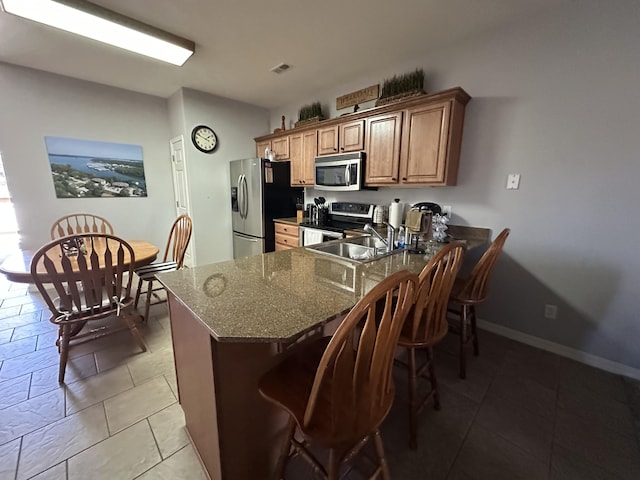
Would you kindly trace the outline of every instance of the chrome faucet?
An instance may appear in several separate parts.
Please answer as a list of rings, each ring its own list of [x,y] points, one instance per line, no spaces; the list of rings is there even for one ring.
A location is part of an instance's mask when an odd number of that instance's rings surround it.
[[[376,231],[370,223],[365,224],[364,231],[370,233],[383,243],[386,247],[387,252],[393,251],[394,245],[395,228],[386,222],[385,221],[385,225],[387,225],[387,236],[386,240],[377,230]]]

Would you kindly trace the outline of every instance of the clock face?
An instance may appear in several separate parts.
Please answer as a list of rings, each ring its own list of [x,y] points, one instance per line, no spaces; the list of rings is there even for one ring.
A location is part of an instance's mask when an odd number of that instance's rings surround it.
[[[201,151],[206,153],[210,153],[214,151],[217,145],[217,138],[215,132],[210,128],[204,125],[200,125],[195,127],[192,132],[192,140],[195,147]]]

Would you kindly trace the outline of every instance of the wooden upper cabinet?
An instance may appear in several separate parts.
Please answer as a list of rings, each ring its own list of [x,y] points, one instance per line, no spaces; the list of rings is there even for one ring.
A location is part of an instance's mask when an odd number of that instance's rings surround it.
[[[360,151],[364,149],[365,127],[365,120],[357,120],[355,121],[347,122],[339,125],[339,149],[340,153],[347,152]]]
[[[314,182],[314,161],[317,154],[317,131],[313,130],[290,135],[289,138],[289,144],[291,176],[291,186],[313,186]]]
[[[438,103],[410,108],[405,111],[401,156],[400,161],[400,183],[407,184],[456,185],[458,155],[451,157],[447,154],[450,140],[450,125],[452,101]]]
[[[318,155],[334,154],[338,153],[339,143],[338,144],[339,132],[339,125],[329,126],[331,127],[320,128],[317,130],[318,142],[317,151]]]
[[[290,169],[290,182],[292,186],[296,186],[303,185],[303,137],[302,132],[289,136]]]
[[[366,118],[366,136],[365,185],[394,185],[398,183],[398,178],[402,130],[402,112],[398,112]]]
[[[259,158],[265,158],[265,151],[267,148],[271,149],[271,140],[266,140],[268,141],[264,141],[256,142],[256,156]]]
[[[313,185],[315,180],[315,158],[318,154],[318,135],[316,130],[303,132],[303,179],[305,186]]]
[[[276,156],[276,160],[285,160],[290,158],[289,147],[289,136],[285,136],[273,139],[271,142],[272,145],[271,149],[275,152]]]
[[[317,128],[305,126],[299,130],[256,138],[257,155],[264,156],[265,148],[270,147],[276,154],[279,160],[292,158],[292,184],[306,186],[313,185],[313,158],[324,155],[366,150],[365,184],[371,186],[447,186],[456,185],[464,122],[465,108],[471,97],[460,86],[450,89],[351,114],[347,117],[328,120],[319,124]]]
[[[364,149],[364,142],[365,120],[354,120],[356,121],[347,122],[332,126],[318,129],[318,155],[324,155],[360,151]]]

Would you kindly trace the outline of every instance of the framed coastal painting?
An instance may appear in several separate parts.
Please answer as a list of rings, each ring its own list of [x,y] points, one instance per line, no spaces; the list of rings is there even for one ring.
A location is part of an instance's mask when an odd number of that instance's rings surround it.
[[[46,136],[45,141],[54,185],[57,198],[120,197],[146,197],[147,193],[143,161],[142,147],[138,145],[125,144],[88,140]]]

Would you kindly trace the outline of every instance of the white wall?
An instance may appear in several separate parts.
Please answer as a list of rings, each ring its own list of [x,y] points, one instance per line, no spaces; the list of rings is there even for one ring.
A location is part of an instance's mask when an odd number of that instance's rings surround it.
[[[169,156],[169,129],[166,100],[159,98],[15,66],[0,63],[0,151],[4,163],[9,189],[14,202],[23,248],[35,249],[50,240],[50,227],[57,218],[71,212],[91,212],[106,217],[113,226],[116,234],[129,239],[145,239],[163,248],[174,216],[172,183]],[[144,166],[149,195],[145,198],[102,198],[60,199],[56,198],[44,139],[45,135],[141,145],[143,149]]]
[[[192,239],[195,250],[196,264],[201,265],[231,259],[233,255],[232,240],[229,162],[236,159],[255,157],[255,143],[252,138],[263,134],[268,127],[269,113],[266,109],[193,90],[183,88],[169,99],[170,111],[171,136],[183,135],[194,230]],[[208,125],[214,130],[218,139],[218,146],[213,153],[207,154],[196,149],[191,142],[191,132],[194,127],[201,124]]]
[[[638,146],[640,97],[637,91],[640,77],[640,5],[632,0],[609,2],[586,0],[573,7],[473,39],[406,64],[386,66],[371,75],[271,111],[271,129],[280,126],[280,114],[295,120],[299,106],[317,100],[334,107],[338,96],[378,82],[392,75],[423,67],[426,73],[426,89],[434,91],[460,85],[473,97],[467,108],[459,178],[457,187],[410,189],[381,189],[376,192],[358,192],[341,198],[386,203],[396,196],[407,202],[425,200],[453,206],[454,222],[491,228],[495,234],[505,227],[513,229],[493,280],[491,300],[479,310],[483,319],[632,367],[640,369],[639,326],[636,301],[640,292],[640,259],[636,249],[640,233],[637,210],[640,203]],[[522,174],[520,190],[505,191],[507,173]],[[543,319],[545,303],[558,304],[558,320]]]

